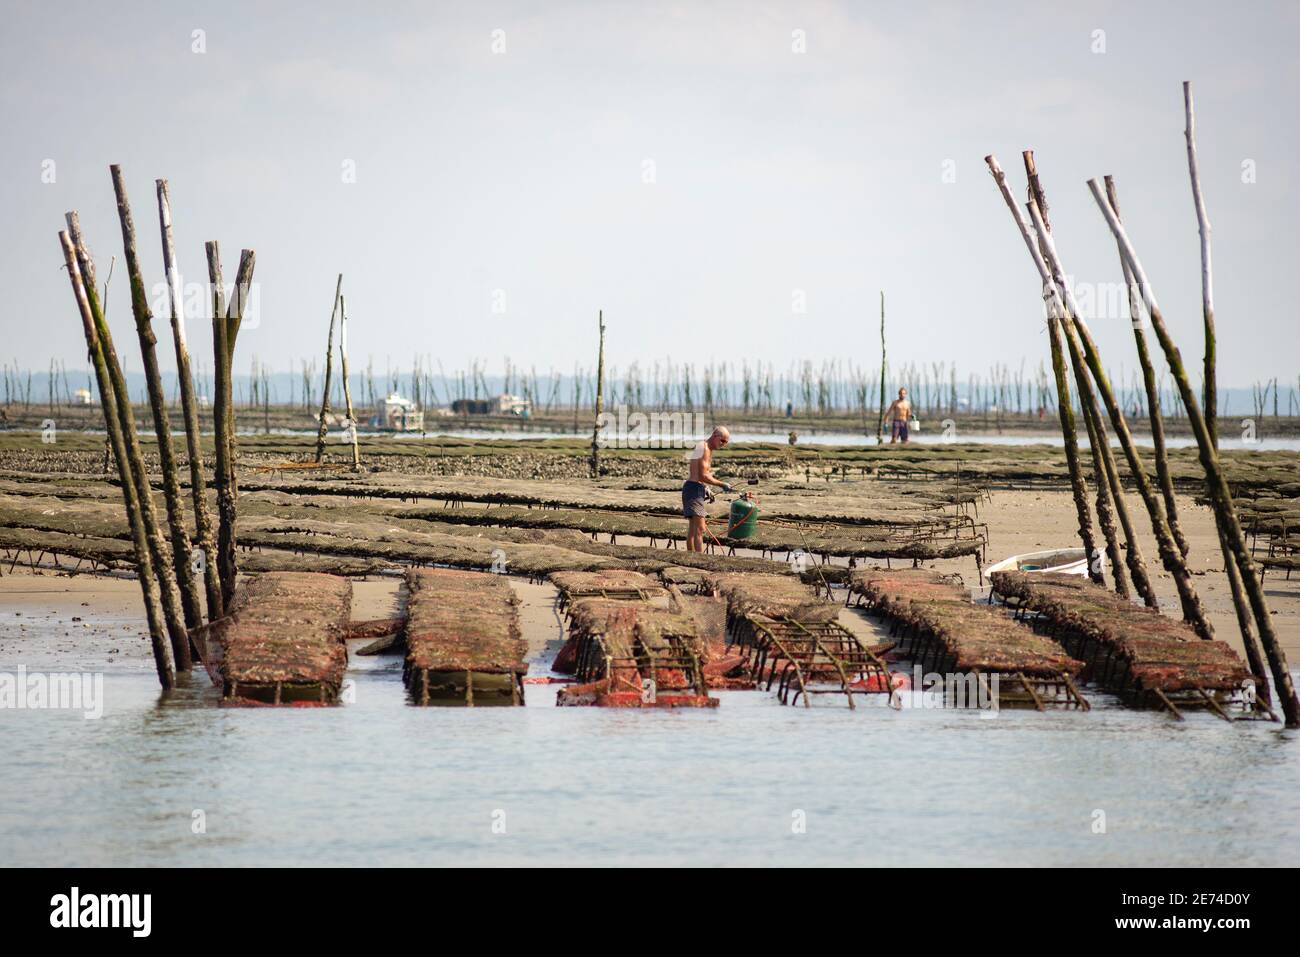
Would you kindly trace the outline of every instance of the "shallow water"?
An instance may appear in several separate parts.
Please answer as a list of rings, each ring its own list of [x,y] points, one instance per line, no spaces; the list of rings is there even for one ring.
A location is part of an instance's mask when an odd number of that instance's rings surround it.
[[[981,712],[917,708],[894,712],[877,703],[852,712],[830,697],[811,709],[783,707],[768,693],[729,692],[716,711],[645,712],[553,707],[555,686],[530,685],[525,709],[414,708],[405,703],[398,658],[366,659],[350,675],[355,703],[332,709],[243,709],[215,707],[216,692],[201,675],[162,705],[155,679],[136,664],[105,671],[105,715],[94,721],[70,711],[0,711],[0,738],[10,759],[0,782],[0,835],[9,865],[487,864],[494,863],[1005,865],[1293,865],[1300,862],[1300,738],[1259,722],[1234,725],[1199,714],[1180,724],[1162,715],[1124,711],[1095,695],[1092,713]],[[0,670],[16,668],[10,652]],[[206,831],[193,832],[200,811]],[[1093,831],[1103,811],[1105,833]]]

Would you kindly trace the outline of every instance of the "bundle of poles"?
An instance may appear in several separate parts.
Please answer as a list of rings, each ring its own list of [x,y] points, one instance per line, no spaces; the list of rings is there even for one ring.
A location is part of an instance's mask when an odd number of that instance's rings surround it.
[[[1158,388],[1143,316],[1143,309],[1165,358],[1196,438],[1242,640],[1258,693],[1272,702],[1267,676],[1270,672],[1289,728],[1300,727],[1300,709],[1284,652],[1277,638],[1260,579],[1245,539],[1219,459],[1216,415],[1215,338],[1209,222],[1201,190],[1196,154],[1194,106],[1190,83],[1184,83],[1187,159],[1200,236],[1205,347],[1202,398],[1195,394],[1178,348],[1169,333],[1149,281],[1122,222],[1114,178],[1090,179],[1087,184],[1116,242],[1128,296],[1130,318],[1147,398],[1156,467],[1153,485],[1108,378],[1096,344],[1075,299],[1053,237],[1046,198],[1031,149],[1023,152],[1029,199],[1022,212],[994,155],[984,158],[1034,264],[1042,285],[1063,440],[1082,543],[1089,557],[1089,575],[1095,583],[1104,584],[1104,560],[1094,532],[1069,389],[1072,372],[1087,436],[1096,494],[1095,507],[1117,594],[1130,597],[1129,585],[1149,608],[1159,607],[1142,554],[1107,431],[1106,418],[1116,434],[1133,484],[1147,511],[1161,562],[1176,586],[1183,616],[1203,640],[1215,635],[1187,567],[1188,544],[1180,526],[1164,435]]]
[[[215,383],[214,430],[217,525],[215,538],[206,496],[206,482],[174,241],[168,182],[156,180],[162,248],[185,431],[193,525],[187,519],[157,355],[152,313],[136,248],[136,233],[120,166],[110,167],[121,229],[134,320],[141,349],[162,477],[166,530],[157,510],[123,371],[106,319],[107,282],[101,294],[96,282],[96,269],[75,211],[66,214],[67,229],[58,234],[100,395],[107,436],[107,448],[117,467],[157,673],[163,689],[173,688],[178,674],[190,671],[194,657],[191,633],[203,626],[204,602],[209,623],[222,617],[234,596],[236,572],[235,523],[236,516],[235,433],[231,387],[231,362],[254,271],[255,253],[243,249],[229,305],[226,301],[217,242],[205,244],[212,298]]]

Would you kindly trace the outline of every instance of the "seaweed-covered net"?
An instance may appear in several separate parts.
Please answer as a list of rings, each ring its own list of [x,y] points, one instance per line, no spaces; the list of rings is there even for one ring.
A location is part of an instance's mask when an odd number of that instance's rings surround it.
[[[407,669],[428,669],[434,671],[468,671],[486,673],[524,673],[528,669],[525,662],[526,644],[521,637],[514,591],[502,576],[448,569],[411,569],[405,576],[408,590]]]
[[[932,636],[944,645],[958,670],[1023,672],[1027,675],[1046,676],[1078,673],[1084,665],[1066,654],[1059,645],[987,605],[973,603],[965,589],[949,578],[928,570],[877,571],[860,569],[851,575],[851,588],[884,614]]]
[[[265,573],[242,583],[234,598],[233,609],[216,630],[225,649],[221,669],[226,680],[244,684],[325,682],[331,684],[339,682],[346,665],[346,650],[342,638],[350,613],[352,585],[349,580],[320,573]]]
[[[837,603],[820,600],[796,577],[785,575],[722,573],[711,576],[712,590],[726,600],[729,615],[740,618],[766,617],[775,619],[788,618],[807,623],[833,621],[838,617],[839,607]]]
[[[1165,617],[1157,611],[1140,606],[1096,584],[1075,576],[997,571],[990,576],[994,589],[1001,595],[1018,600],[1025,607],[1040,614],[1076,638],[1095,641],[1129,665],[1131,675],[1145,687],[1170,691],[1201,687],[1225,690],[1240,687],[1250,674],[1233,649],[1223,641],[1202,641],[1187,624]]]

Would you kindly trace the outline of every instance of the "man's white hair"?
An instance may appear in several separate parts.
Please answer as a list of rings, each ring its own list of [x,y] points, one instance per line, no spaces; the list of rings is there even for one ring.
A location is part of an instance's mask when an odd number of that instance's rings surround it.
[[[726,427],[720,426],[716,426],[712,432],[712,436],[716,436],[730,440],[730,432]]]

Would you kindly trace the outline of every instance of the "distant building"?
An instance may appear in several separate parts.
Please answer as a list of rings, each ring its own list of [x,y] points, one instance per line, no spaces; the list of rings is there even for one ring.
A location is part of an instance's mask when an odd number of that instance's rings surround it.
[[[405,398],[394,392],[381,401],[375,415],[370,422],[373,427],[390,431],[422,431],[424,413],[417,408],[414,402]]]
[[[89,406],[93,404],[93,398],[89,389],[85,388],[79,388],[73,394],[73,404],[80,405]]]
[[[527,418],[531,416],[532,406],[531,400],[510,394],[501,394],[493,398],[483,399],[460,399],[453,401],[451,407],[453,413],[460,414],[485,415],[513,415]]]

